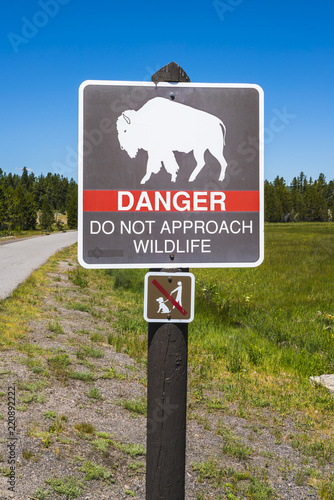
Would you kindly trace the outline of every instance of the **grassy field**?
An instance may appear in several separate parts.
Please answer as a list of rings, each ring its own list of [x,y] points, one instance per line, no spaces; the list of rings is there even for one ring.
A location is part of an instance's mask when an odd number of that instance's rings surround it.
[[[260,267],[253,269],[192,269],[196,279],[195,319],[189,326],[189,377],[188,418],[209,429],[211,414],[237,416],[256,428],[268,428],[278,441],[284,441],[302,454],[304,466],[297,471],[296,482],[310,484],[317,489],[320,499],[334,499],[334,477],[331,472],[334,462],[334,398],[325,387],[310,384],[309,376],[334,373],[334,282],[333,278],[334,248],[334,224],[328,223],[266,224],[265,229],[265,261]],[[147,348],[147,326],[143,318],[143,294],[144,270],[86,270],[74,265],[68,273],[69,281],[84,292],[81,300],[66,294],[66,289],[54,292],[59,303],[70,309],[87,312],[97,318],[103,305],[103,319],[113,325],[106,340],[118,351],[122,351],[145,365]],[[77,249],[73,247],[50,259],[48,264],[38,271],[7,300],[0,302],[0,346],[1,350],[14,349],[28,356],[32,371],[37,366],[41,357],[45,360],[43,374],[54,373],[54,354],[26,341],[29,321],[51,317],[51,311],[45,309],[42,304],[50,279],[45,276],[56,268],[59,259],[71,259]],[[246,464],[245,471],[232,475],[230,491],[223,498],[252,498],[256,500],[276,497],[265,482],[260,483],[257,476],[251,476]],[[236,456],[245,465],[250,449],[240,444],[224,426],[220,425],[215,432],[225,440],[223,454]],[[222,481],[229,475],[214,460],[195,464],[193,468],[198,474],[198,480]],[[61,333],[63,319],[53,310],[48,329],[55,334]],[[60,380],[69,375],[65,366],[63,372],[58,374]],[[269,462],[275,460],[268,450],[267,457]],[[290,423],[295,432],[285,431]]]
[[[250,372],[255,369],[260,373],[276,377],[284,372],[299,381],[307,380],[310,375],[334,372],[334,285],[333,274],[334,252],[334,224],[267,224],[265,230],[265,259],[263,265],[253,269],[202,269],[194,271],[196,279],[196,293],[195,320],[189,327],[191,359],[195,365],[201,366],[207,379],[225,377],[226,370],[230,373]],[[145,271],[113,270],[105,273],[111,277],[122,301],[128,304],[122,313],[135,309],[136,313],[127,318],[119,314],[120,330],[141,330],[144,326],[142,320],[142,285]],[[146,349],[143,345],[139,351],[144,357]],[[137,344],[133,352],[138,352]]]
[[[201,407],[227,410],[234,403],[233,412],[253,422],[264,418],[260,409],[269,409],[275,414],[273,422],[286,418],[292,419],[303,432],[293,441],[293,446],[303,452],[334,463],[334,398],[326,388],[310,385],[309,377],[334,372],[334,225],[329,223],[313,224],[267,224],[265,228],[265,261],[260,267],[253,269],[194,270],[196,285],[195,321],[189,325],[190,404],[189,415],[197,416]],[[126,349],[132,357],[146,358],[146,345],[141,334],[146,325],[138,320],[141,314],[143,271],[106,271],[113,279],[118,299],[122,304],[117,313],[119,333],[113,341],[117,349]],[[332,475],[324,487],[321,498],[334,499],[334,479]],[[222,395],[220,399],[206,395],[206,391],[213,388]],[[306,439],[304,433],[312,429],[311,433]]]

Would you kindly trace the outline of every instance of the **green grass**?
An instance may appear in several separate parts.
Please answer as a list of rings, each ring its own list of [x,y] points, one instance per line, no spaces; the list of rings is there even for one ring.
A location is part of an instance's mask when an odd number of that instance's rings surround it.
[[[91,443],[94,448],[101,452],[105,454],[107,453],[110,446],[125,453],[135,459],[138,456],[142,456],[146,454],[146,450],[144,446],[138,444],[128,443],[123,443],[113,440],[111,436],[104,432],[96,432],[97,439],[96,439]]]
[[[308,434],[297,434],[292,439],[292,446],[297,449],[303,452],[303,454],[307,456],[311,456],[315,457],[320,465],[333,464],[334,462],[334,443],[330,441],[322,439],[323,440],[312,440],[310,443],[310,438]]]
[[[139,461],[135,461],[128,464],[129,473],[128,475],[130,476],[138,474],[145,472],[146,467],[144,463]]]
[[[295,408],[309,408],[334,413],[334,401],[325,389],[310,387],[308,376],[330,373],[334,370],[334,318],[333,299],[334,223],[301,223],[297,224],[265,224],[265,261],[259,268],[227,269],[197,269],[193,271],[196,278],[196,293],[195,320],[189,326],[189,363],[193,368],[190,384],[197,387],[209,380],[220,381],[229,401],[246,401],[250,399],[254,408],[271,407],[285,413]],[[137,359],[145,359],[146,345],[142,338],[146,326],[142,320],[142,295],[144,272],[140,270],[110,270],[104,272],[113,282],[118,308],[115,312],[117,333],[108,339],[117,350],[123,350]]]
[[[91,461],[85,461],[80,469],[80,471],[84,472],[86,475],[85,474],[85,479],[86,481],[102,479],[100,480],[106,480],[111,478],[112,474],[110,470],[103,466],[96,464]]]
[[[76,301],[71,301],[67,306],[68,309],[72,309],[77,311],[84,312],[92,313],[92,309],[90,305],[88,304]]]
[[[51,487],[53,491],[59,495],[65,495],[65,499],[73,499],[77,498],[81,495],[85,488],[84,481],[75,476],[67,476],[60,478],[54,477],[49,479],[45,481]]]
[[[86,371],[80,372],[74,371],[70,371],[69,373],[69,377],[75,379],[80,380],[85,382],[89,382],[96,379],[96,375],[93,374],[93,373]]]
[[[70,359],[67,353],[59,353],[59,354],[55,354],[54,356],[49,357],[48,362],[49,367],[54,376],[60,380],[63,381],[67,380],[69,373],[68,367],[70,363]]]
[[[28,332],[28,322],[35,320],[38,313],[37,309],[43,297],[43,287],[37,287],[38,279],[42,279],[43,271],[37,271],[15,290],[10,298],[0,301],[0,348],[4,349],[13,348],[19,349],[23,347],[19,342],[23,342]]]
[[[120,443],[115,441],[111,441],[112,446],[129,455],[133,458],[135,458],[138,456],[143,456],[146,454],[146,450],[144,446],[138,444],[136,445],[131,443],[127,444]]]
[[[41,393],[41,389],[47,385],[47,381],[40,380],[40,381],[20,383],[19,388],[26,391],[20,394],[20,401],[23,403],[30,403],[34,402],[43,403],[45,400],[45,396]]]
[[[90,336],[90,340],[93,342],[106,342],[107,339],[106,338],[104,335],[98,332],[96,332]]]
[[[134,497],[136,496],[135,492],[131,491],[133,490],[125,489],[125,494],[129,496]]]
[[[96,449],[104,454],[106,454],[108,451],[111,441],[110,439],[102,437],[100,437],[92,442],[92,446]]]
[[[50,320],[49,324],[48,325],[48,330],[56,334],[64,334],[64,331],[61,325],[58,320],[58,319],[54,320]]]
[[[89,398],[96,399],[102,399],[102,395],[100,389],[97,387],[92,387],[87,394]]]
[[[132,400],[123,400],[122,402],[123,408],[129,410],[132,414],[137,415],[146,415],[147,411],[147,409],[146,398],[138,398],[140,399]]]
[[[34,494],[34,498],[35,498],[38,500],[46,500],[50,498],[50,494],[51,492],[42,488],[37,488]]]
[[[189,400],[189,415],[205,427],[206,419],[196,410],[205,407],[208,412],[229,413],[254,422],[261,420],[274,427],[273,434],[278,445],[287,437],[276,429],[275,419],[289,418],[306,433],[313,432],[307,443],[298,434],[291,437],[290,443],[306,457],[316,458],[319,467],[333,464],[334,418],[334,399],[325,387],[310,384],[309,376],[334,372],[334,286],[333,273],[334,251],[334,224],[330,223],[265,224],[265,261],[259,268],[201,269],[192,270],[196,279],[195,319],[189,326],[189,387],[191,396]],[[142,320],[143,282],[145,272],[140,270],[110,270],[105,273],[115,289],[113,296],[117,309],[113,313],[113,324],[118,331],[108,336],[108,341],[119,351],[123,351],[138,360],[146,360],[145,324]],[[275,498],[274,489],[259,478],[254,478],[243,492],[246,498]],[[236,440],[224,440],[222,452],[244,463],[255,451]],[[331,498],[333,482],[325,480],[321,486],[323,498]],[[226,487],[224,494],[239,497],[236,489]],[[306,480],[302,471],[297,478],[297,482]],[[219,396],[209,394],[212,386]],[[319,478],[314,485],[320,489]],[[213,464],[208,463],[208,475]]]
[[[88,434],[94,434],[95,432],[95,427],[90,423],[83,422],[81,423],[75,424],[74,428],[80,432],[82,432]]]
[[[205,479],[210,480],[210,482],[215,482],[217,486],[221,485],[222,479],[226,476],[226,471],[220,468],[217,460],[212,459],[202,462],[192,463],[192,469],[198,473],[198,480],[201,484]]]
[[[26,391],[33,392],[35,392],[41,389],[47,385],[47,382],[42,380],[38,380],[40,381],[34,381],[23,383],[20,384],[20,388]]]
[[[127,378],[123,373],[117,372],[115,368],[111,367],[107,369],[106,370],[104,374],[103,374],[101,378],[108,379],[114,378],[119,380],[123,380]]]
[[[334,474],[332,474],[330,478],[327,480],[323,481],[321,486],[320,493],[320,499],[325,500],[332,500],[334,497]]]
[[[254,451],[251,447],[243,445],[238,438],[234,435],[232,431],[228,428],[219,420],[216,433],[222,437],[224,442],[222,448],[223,454],[236,458],[240,461],[246,460]]]
[[[77,352],[76,353],[77,358],[79,359],[83,359],[87,357],[99,358],[104,357],[104,352],[102,349],[98,348],[96,349],[91,346],[81,346]]]
[[[34,453],[30,450],[24,449],[22,451],[22,457],[26,460],[30,460],[33,456],[34,458]]]
[[[88,271],[80,266],[78,266],[73,269],[68,271],[68,277],[71,282],[75,285],[81,288],[87,288],[89,283],[88,278]]]
[[[249,472],[237,472],[231,467],[224,469],[219,466],[218,460],[210,459],[203,462],[192,463],[192,468],[198,475],[198,482],[201,483],[207,481],[213,484],[217,487],[221,487],[222,485],[226,496],[217,498],[237,499],[245,498],[255,500],[267,500],[271,498],[276,498],[276,493],[266,482],[255,477]],[[242,498],[235,495],[243,494]]]

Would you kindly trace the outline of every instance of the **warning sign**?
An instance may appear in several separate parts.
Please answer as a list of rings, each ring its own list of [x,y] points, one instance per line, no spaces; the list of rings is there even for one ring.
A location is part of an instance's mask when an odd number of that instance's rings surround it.
[[[162,272],[158,273],[147,273],[145,277],[144,308],[144,317],[147,322],[191,322],[194,317],[194,275],[190,273],[169,273]]]
[[[89,268],[239,267],[253,267],[261,264],[263,257],[263,129],[263,90],[256,85],[232,84],[121,82],[86,81],[81,85],[79,95],[79,229],[78,253],[80,265]]]

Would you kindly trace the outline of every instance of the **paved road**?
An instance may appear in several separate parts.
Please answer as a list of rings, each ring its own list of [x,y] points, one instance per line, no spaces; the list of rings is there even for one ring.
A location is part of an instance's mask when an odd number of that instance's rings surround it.
[[[38,268],[48,260],[48,258],[58,251],[75,243],[78,237],[76,230],[64,233],[53,233],[53,234],[19,240],[0,245],[0,300],[10,296],[17,286],[27,279],[34,270]]]

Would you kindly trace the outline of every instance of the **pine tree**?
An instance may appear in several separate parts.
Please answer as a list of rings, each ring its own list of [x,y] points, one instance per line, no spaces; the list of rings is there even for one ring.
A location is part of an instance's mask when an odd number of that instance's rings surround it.
[[[78,196],[77,189],[74,189],[72,193],[71,197],[70,197],[67,209],[67,224],[70,230],[71,229],[76,229],[77,227],[78,204]]]
[[[34,197],[32,192],[27,192],[26,194],[26,198],[25,202],[26,204],[25,208],[26,212],[25,219],[25,224],[26,230],[32,229],[33,230],[37,229],[36,228],[37,222],[37,208],[35,202]]]
[[[293,209],[293,221],[301,221],[305,219],[305,205],[303,197],[303,186],[300,180],[305,174],[301,173],[299,178],[294,177],[292,183],[290,187],[291,191],[291,197]]]
[[[6,205],[4,188],[1,183],[0,185],[0,231],[2,231],[5,229],[6,217]],[[0,174],[1,176],[1,172]]]
[[[42,229],[48,231],[52,231],[52,225],[55,221],[53,208],[52,207],[48,200],[48,196],[44,195],[42,203],[41,213],[39,217],[39,222]]]

